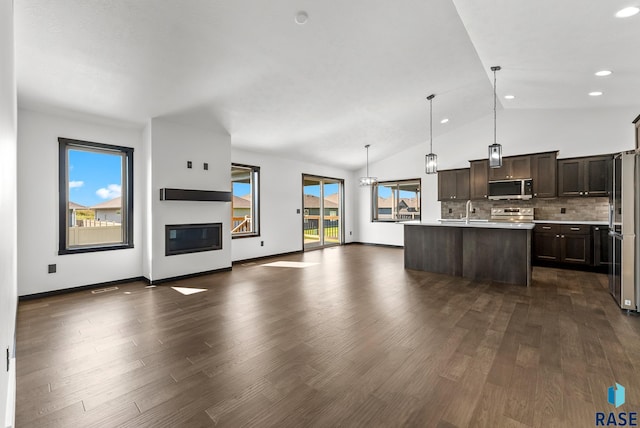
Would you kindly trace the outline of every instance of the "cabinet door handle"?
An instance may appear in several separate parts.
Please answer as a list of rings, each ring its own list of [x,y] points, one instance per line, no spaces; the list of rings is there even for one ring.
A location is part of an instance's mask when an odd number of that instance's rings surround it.
[[[539,194],[535,193],[534,192],[534,196],[537,196]]]
[[[561,235],[561,239],[562,237],[564,240],[565,236],[566,235]]]
[[[585,195],[588,195],[589,193],[590,192],[585,192]]]
[[[582,194],[583,196],[583,192],[579,192],[581,196]]]
[[[552,228],[549,226],[543,226],[542,229],[546,230],[550,230]]]
[[[556,235],[556,238],[559,238],[560,236],[561,235]]]
[[[580,231],[581,228],[579,227],[571,227],[570,230],[575,231]]]
[[[595,227],[594,231],[595,230],[598,231],[601,229],[599,227]]]

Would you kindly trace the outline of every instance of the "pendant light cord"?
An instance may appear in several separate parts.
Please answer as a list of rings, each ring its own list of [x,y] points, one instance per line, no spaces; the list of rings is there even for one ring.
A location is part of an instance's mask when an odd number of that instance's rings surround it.
[[[369,177],[369,168],[368,163],[369,159],[368,157],[369,145],[367,145],[365,146],[366,150],[366,176]]]
[[[429,99],[430,105],[430,153],[433,153],[432,144],[433,140],[432,135],[432,127],[433,129],[432,122],[432,102],[433,98],[432,97]]]
[[[493,108],[494,116],[494,144],[496,144],[497,138],[497,125],[496,127],[497,119],[496,120],[497,115],[496,107],[497,101],[496,78],[496,71],[500,69],[500,67],[492,67],[492,68],[494,75],[494,104]]]
[[[433,147],[432,149],[433,138],[432,134],[433,126],[432,121],[433,123],[432,116],[433,116],[432,111],[432,101],[436,94],[432,94],[427,97],[427,101],[428,99],[430,103],[430,120],[429,124],[430,132],[430,154],[433,154]]]

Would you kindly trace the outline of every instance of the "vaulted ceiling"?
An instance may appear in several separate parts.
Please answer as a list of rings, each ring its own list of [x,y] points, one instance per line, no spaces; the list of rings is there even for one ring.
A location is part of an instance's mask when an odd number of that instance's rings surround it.
[[[640,105],[640,55],[636,54],[640,36],[640,15],[622,20],[614,17],[616,11],[630,4],[628,0],[611,0],[606,2],[495,0],[405,0],[279,1],[240,0],[15,0],[16,53],[19,105],[28,108],[55,108],[63,111],[88,113],[142,126],[149,117],[172,115],[201,124],[217,121],[228,130],[234,147],[324,163],[351,169],[364,165],[364,144],[371,144],[371,160],[428,140],[428,104],[426,96],[434,92],[434,136],[489,114],[493,110],[491,65],[503,66],[498,75],[498,92],[503,108],[583,108]],[[602,69],[614,70],[612,76],[597,78],[593,73]],[[295,18],[302,10],[309,16],[306,24],[297,24]],[[604,96],[588,97],[588,91],[603,90]],[[501,98],[508,93],[517,96],[512,101]]]

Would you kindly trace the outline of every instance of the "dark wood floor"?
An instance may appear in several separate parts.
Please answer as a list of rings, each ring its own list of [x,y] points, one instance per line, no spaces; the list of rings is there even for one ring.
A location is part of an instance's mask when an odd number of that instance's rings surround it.
[[[299,426],[471,426],[504,427],[594,426],[594,412],[616,410],[607,403],[607,388],[616,381],[627,387],[627,403],[616,411],[637,411],[640,407],[640,318],[622,314],[606,291],[606,275],[535,267],[532,288],[466,281],[462,279],[403,269],[403,251],[399,249],[352,245],[275,259],[319,263],[303,269],[263,267],[262,262],[236,266],[231,271],[149,289],[139,282],[100,295],[85,291],[19,303],[17,427],[100,427]],[[202,293],[185,296],[173,290],[170,285],[208,289]]]

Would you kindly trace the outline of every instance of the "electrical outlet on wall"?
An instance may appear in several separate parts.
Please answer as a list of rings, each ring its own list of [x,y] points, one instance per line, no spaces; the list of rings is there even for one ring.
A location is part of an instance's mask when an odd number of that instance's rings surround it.
[[[48,267],[48,273],[56,273],[57,269],[57,265],[55,264],[49,264]]]
[[[566,208],[562,207],[564,208],[561,208],[561,214],[565,214],[566,212]]]

